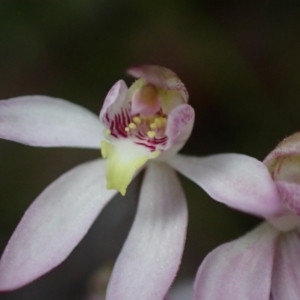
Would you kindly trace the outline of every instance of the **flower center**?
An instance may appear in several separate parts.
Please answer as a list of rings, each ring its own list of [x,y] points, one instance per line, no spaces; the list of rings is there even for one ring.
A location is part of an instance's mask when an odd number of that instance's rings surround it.
[[[133,117],[131,121],[124,129],[127,133],[127,137],[131,137],[137,145],[142,145],[148,147],[151,151],[155,151],[157,145],[165,145],[167,138],[165,135],[166,124],[167,122],[167,118],[168,117],[156,114],[151,116],[147,116],[137,115]]]
[[[134,117],[130,118],[128,112],[126,115],[123,111],[122,116],[116,116],[115,120],[112,120],[107,128],[104,133],[105,137],[109,140],[110,136],[114,138],[130,138],[135,144],[147,147],[151,152],[160,151],[157,150],[158,146],[164,146],[167,142],[167,137],[165,136],[165,132],[167,121],[167,116],[157,114],[150,116],[135,115]]]
[[[144,166],[148,160],[157,158],[163,152],[162,160],[167,155],[177,152],[186,140],[190,133],[194,118],[194,112],[190,106],[186,103],[188,99],[188,95],[184,86],[174,73],[166,69],[158,67],[146,67],[145,75],[141,69],[142,75],[137,71],[138,75],[133,75],[139,78],[128,89],[125,83],[121,80],[112,87],[107,96],[100,114],[100,121],[105,127],[103,139],[101,142],[101,149],[102,155],[106,160],[106,169],[107,189],[117,189],[124,196],[128,185],[137,171]],[[168,151],[172,149],[173,152]]]
[[[118,139],[126,138],[130,138],[135,144],[147,147],[151,152],[160,151],[162,147],[166,145],[167,139],[165,133],[168,116],[162,110],[158,94],[153,86],[149,85],[145,85],[134,93],[133,98],[129,103],[116,112],[114,113],[107,111],[104,117],[104,124],[106,125],[106,129],[104,132],[105,138],[108,140],[116,138]]]

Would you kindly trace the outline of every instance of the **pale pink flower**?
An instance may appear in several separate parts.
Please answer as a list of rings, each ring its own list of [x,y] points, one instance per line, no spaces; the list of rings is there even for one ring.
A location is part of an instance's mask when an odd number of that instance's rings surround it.
[[[97,149],[102,145],[102,154],[106,159],[99,159],[79,165],[60,177],[44,190],[27,210],[11,238],[2,256],[0,263],[0,290],[10,290],[18,288],[36,279],[62,262],[80,241],[103,208],[118,190],[123,194],[135,173],[147,166],[141,190],[137,214],[127,239],[114,267],[106,295],[106,300],[158,300],[164,298],[178,270],[185,241],[187,221],[187,207],[184,193],[173,167],[197,183],[215,199],[231,206],[260,215],[276,213],[279,208],[279,203],[275,203],[276,191],[270,175],[262,163],[255,159],[243,155],[233,154],[216,155],[204,158],[189,157],[175,154],[185,143],[191,132],[194,120],[194,110],[187,104],[188,94],[184,85],[172,71],[158,66],[143,66],[130,69],[128,73],[139,79],[128,89],[124,81],[120,80],[111,89],[106,98],[99,118],[84,108],[63,100],[42,96],[29,96],[0,101],[0,137],[34,146],[51,147],[79,147]]]
[[[300,208],[300,133],[296,133],[282,141],[266,158],[264,162],[270,173],[278,192],[278,196],[282,205],[281,212],[273,215],[266,216],[267,221],[246,235],[232,242],[224,244],[211,252],[202,263],[197,274],[194,287],[194,300],[230,300],[234,299],[253,300],[295,300],[300,299]]]

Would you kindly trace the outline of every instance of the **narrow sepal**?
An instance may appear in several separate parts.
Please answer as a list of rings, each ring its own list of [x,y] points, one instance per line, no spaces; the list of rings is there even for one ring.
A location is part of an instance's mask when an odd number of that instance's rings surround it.
[[[128,237],[115,265],[108,289],[107,294],[107,300],[162,300],[166,294],[174,278],[179,266],[184,245],[186,232],[187,220],[187,209],[185,197],[179,181],[174,171],[165,164],[152,162],[147,168],[141,191],[140,199],[136,217]]]

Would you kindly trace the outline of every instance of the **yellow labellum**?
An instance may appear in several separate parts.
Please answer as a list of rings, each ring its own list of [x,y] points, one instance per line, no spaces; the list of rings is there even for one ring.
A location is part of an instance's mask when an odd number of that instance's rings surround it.
[[[153,152],[152,153],[152,158],[157,158],[161,153],[161,152],[157,150]]]
[[[127,188],[133,177],[135,172],[144,165],[146,161],[152,158],[143,151],[138,154],[138,153],[131,154],[132,147],[126,151],[126,146],[118,146],[114,144],[110,143],[106,141],[101,141],[101,150],[103,157],[107,159],[106,167],[106,171],[107,189],[116,189],[124,196]]]

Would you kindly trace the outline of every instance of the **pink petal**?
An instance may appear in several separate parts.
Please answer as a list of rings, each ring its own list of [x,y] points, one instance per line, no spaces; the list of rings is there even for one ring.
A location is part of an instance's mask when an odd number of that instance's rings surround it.
[[[186,142],[190,135],[193,128],[195,115],[194,109],[188,104],[184,104],[178,106],[172,110],[168,117],[166,132],[166,136],[168,137],[168,141],[166,147],[166,151],[172,147],[172,152],[176,152],[180,150]]]
[[[300,216],[300,185],[296,183],[289,182],[283,181],[275,181],[275,183],[279,192],[281,202],[288,208],[293,211],[299,216]]]
[[[271,164],[273,160],[281,156],[299,155],[300,153],[300,132],[297,132],[292,135],[286,138],[281,142],[278,145],[265,159],[264,162],[265,164],[269,165]]]
[[[170,90],[175,90],[179,91],[183,99],[187,104],[188,100],[188,94],[187,90],[185,86],[174,72],[166,68],[160,66],[152,65],[141,65],[143,66],[138,66],[130,68],[127,72],[132,76],[136,78],[144,78],[147,82],[163,89]]]
[[[69,147],[100,148],[100,144],[103,129],[96,115],[95,115],[83,107],[61,99],[44,96],[24,96],[0,101],[0,137],[6,139],[34,146],[50,147],[54,146]]]
[[[299,259],[300,255],[300,246],[299,231],[295,230],[294,231],[287,233],[281,235],[274,262],[273,274],[272,283],[272,294],[274,300],[296,300],[300,298],[300,263]]]
[[[205,259],[198,271],[195,282],[194,300],[231,300],[235,299],[248,300],[269,300],[271,285],[272,268],[275,251],[276,242],[279,235],[279,232],[266,222],[253,231],[235,241],[222,245],[211,252]]]
[[[279,201],[279,196],[275,185],[265,165],[259,161],[246,155],[234,154],[221,154],[201,158],[176,155],[168,161],[173,167],[203,188],[213,199],[222,202],[231,207],[253,214],[263,216],[271,216],[279,214],[283,209]]]
[[[105,188],[106,183],[104,175],[105,169],[105,162],[101,159],[89,162],[78,166],[60,177],[44,190],[40,196],[33,202],[26,212],[12,236],[3,254],[0,264],[0,290],[10,290],[18,288],[32,281],[50,270],[62,262],[70,253],[83,237],[105,204],[111,199],[115,192]]]
[[[126,83],[122,80],[120,80],[114,84],[108,93],[104,101],[104,103],[100,112],[100,120],[105,123],[105,119],[104,117],[108,110],[108,109],[113,107],[114,111],[109,113],[115,113],[119,111],[125,106],[124,103],[128,90]]]
[[[157,163],[153,162],[148,165],[141,191],[139,205],[136,217],[128,237],[116,263],[108,288],[106,300],[162,300],[167,292],[174,278],[179,266],[185,241],[187,221],[187,210],[185,197],[179,181],[174,171],[163,163]]]
[[[290,210],[286,208],[285,208],[280,215],[273,217],[268,218],[267,221],[271,224],[276,228],[283,232],[286,232],[294,229],[300,226],[300,220],[299,216]]]

